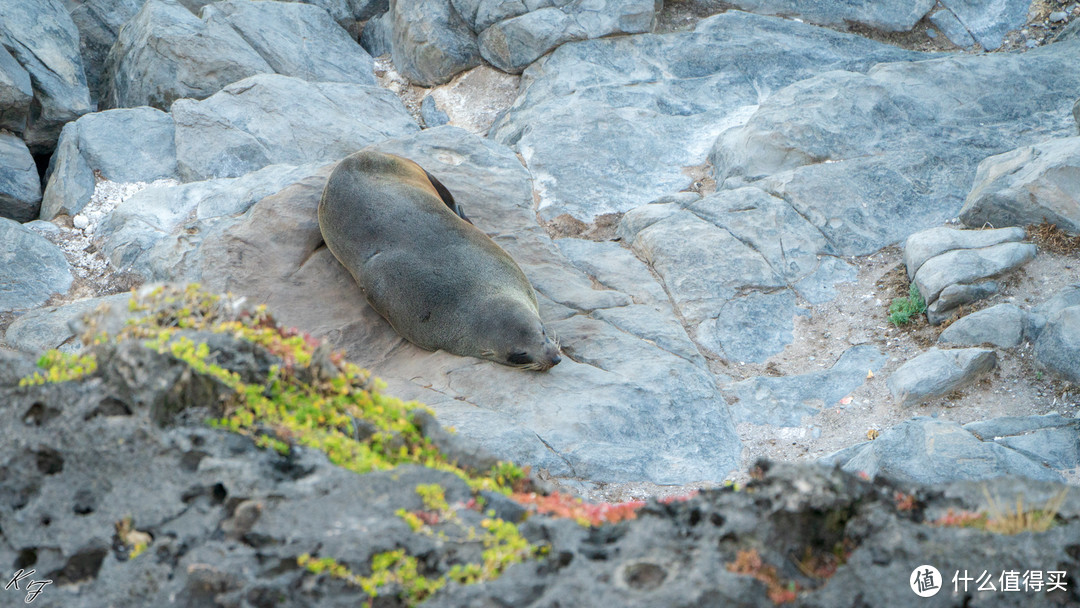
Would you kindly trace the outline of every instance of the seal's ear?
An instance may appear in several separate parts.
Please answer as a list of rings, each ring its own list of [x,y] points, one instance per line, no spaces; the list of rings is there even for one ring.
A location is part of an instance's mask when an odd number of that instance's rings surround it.
[[[471,220],[466,216],[461,206],[456,203],[451,193],[440,181],[424,169],[424,173],[443,201],[453,212],[466,221],[472,224]]]

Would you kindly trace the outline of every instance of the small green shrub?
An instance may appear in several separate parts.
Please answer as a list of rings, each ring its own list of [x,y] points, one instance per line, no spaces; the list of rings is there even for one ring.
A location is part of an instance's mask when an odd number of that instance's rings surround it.
[[[888,320],[893,324],[897,326],[903,325],[911,321],[914,317],[926,311],[926,304],[919,291],[916,285],[912,283],[909,289],[909,296],[901,298],[895,298],[890,305]]]

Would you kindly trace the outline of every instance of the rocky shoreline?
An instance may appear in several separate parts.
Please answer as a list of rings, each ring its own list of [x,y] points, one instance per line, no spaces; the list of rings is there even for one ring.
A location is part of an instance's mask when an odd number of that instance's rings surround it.
[[[1062,605],[1075,600],[1076,548],[1064,542],[1077,523],[1075,485],[1080,482],[1080,143],[1079,6],[1058,0],[823,3],[788,0],[510,4],[485,0],[314,0],[303,2],[168,0],[7,0],[0,8],[0,383],[9,440],[0,455],[0,561],[50,572],[54,605],[137,605],[179,596],[192,605],[268,605],[280,592],[292,606],[355,602],[379,552],[407,551],[393,563],[389,606],[418,599],[399,578],[407,565],[419,567],[433,605],[550,605],[590,589],[620,605],[689,605],[718,593],[740,606],[771,602],[793,584],[803,605],[856,605],[888,577],[900,602],[913,559],[947,536],[940,565],[962,570],[967,549],[988,559],[1012,539],[979,529],[930,526],[952,508],[1002,520],[992,501],[1042,506],[1067,487],[1051,529],[1019,544],[1035,564],[1071,573]],[[548,555],[513,553],[479,585],[450,566],[476,562],[470,548],[441,545],[409,528],[396,509],[479,530],[483,514],[465,505],[478,496],[462,479],[417,466],[400,488],[388,472],[354,475],[286,436],[262,431],[234,436],[203,424],[214,381],[143,399],[138,391],[170,391],[150,381],[125,398],[108,368],[63,382],[19,387],[48,350],[112,361],[101,345],[83,346],[84,316],[128,307],[131,289],[154,284],[189,285],[267,305],[276,320],[383,379],[387,396],[424,403],[470,452],[527,467],[538,499],[493,499],[501,517]],[[564,363],[540,376],[411,346],[363,302],[352,279],[322,244],[314,209],[334,162],[366,145],[411,158],[445,183],[475,222],[518,261],[538,292],[542,317],[563,343]],[[522,523],[524,509],[570,492],[639,516],[591,530],[539,510]],[[309,509],[332,516],[349,511],[349,491],[375,519],[348,523],[359,544],[375,528],[387,537],[356,552],[309,520],[302,543],[286,536]],[[820,509],[844,513],[844,533],[819,539],[811,533]],[[117,544],[141,530],[155,538],[142,562]],[[442,486],[449,507],[425,510],[415,486]],[[78,531],[91,494],[111,505],[83,533]],[[851,536],[831,577],[816,577],[823,556]],[[192,416],[175,421],[150,404],[176,398]],[[112,462],[105,478],[70,463],[82,462]],[[738,530],[726,529],[732,508],[752,511]],[[192,337],[218,356],[241,347]],[[144,489],[160,477],[177,489],[156,497]],[[134,367],[165,365],[150,347]],[[682,553],[712,556],[708,571]],[[725,523],[698,527],[712,513]],[[325,505],[302,498],[321,491]]]

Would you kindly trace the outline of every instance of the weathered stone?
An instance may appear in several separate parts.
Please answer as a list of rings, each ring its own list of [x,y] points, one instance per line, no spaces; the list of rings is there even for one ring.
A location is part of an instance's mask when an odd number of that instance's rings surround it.
[[[314,82],[348,82],[370,85],[376,85],[371,57],[360,48],[344,29],[336,23],[326,11],[317,6],[295,2],[253,2],[249,0],[229,0],[208,5],[199,13],[206,23],[220,23],[232,28],[279,74],[295,77]]]
[[[974,348],[943,350],[931,348],[903,365],[892,373],[886,382],[894,400],[901,406],[914,405],[941,396],[970,384],[996,366],[996,354],[992,349]]]
[[[366,23],[359,40],[360,45],[373,57],[390,54],[392,50],[393,26],[392,14],[388,11],[382,14],[372,18]]]
[[[1050,414],[1043,416],[1003,417],[969,423],[964,425],[964,429],[974,434],[983,441],[991,441],[1022,453],[1033,459],[1059,471],[1073,469],[1080,465],[1080,420],[1065,418],[1057,414]]]
[[[45,238],[12,220],[0,217],[0,312],[21,311],[40,306],[53,295],[66,293],[73,280],[69,265],[62,252]]]
[[[82,300],[59,306],[38,308],[24,314],[11,324],[3,335],[3,341],[11,347],[36,355],[50,349],[58,349],[65,352],[72,352],[80,349],[82,344],[71,323],[103,305],[117,304],[124,305],[131,299],[130,294],[126,293]]]
[[[633,34],[650,32],[655,24],[656,12],[662,5],[654,0],[620,0],[616,1],[558,3],[554,6],[533,9],[529,12],[500,21],[483,30],[479,37],[480,53],[488,61],[498,68],[511,73],[520,73],[524,68],[549,51],[567,42],[597,38],[613,34]]]
[[[71,10],[71,17],[79,31],[79,46],[91,99],[96,103],[107,94],[108,84],[105,79],[106,61],[110,50],[115,43],[121,28],[138,13],[145,0],[83,0]]]
[[[1001,304],[972,313],[961,318],[945,329],[938,338],[939,343],[966,346],[976,346],[987,343],[1004,348],[1016,347],[1023,342],[1028,313],[1013,304]]]
[[[138,14],[123,27],[106,60],[108,91],[102,102],[105,107],[130,107],[148,105],[168,111],[173,101],[182,98],[206,98],[229,84],[258,73],[273,73],[273,69],[235,30],[223,24],[201,20],[175,0],[146,0]]]
[[[539,215],[547,221],[565,213],[588,223],[601,214],[626,211],[691,186],[695,179],[684,169],[703,165],[719,133],[744,123],[764,95],[828,69],[866,70],[878,62],[919,58],[923,55],[805,24],[732,11],[702,20],[693,31],[659,35],[644,34],[564,44],[523,74],[519,99],[491,129],[490,136],[518,150],[536,181]]]
[[[90,99],[79,49],[79,33],[68,12],[59,0],[4,0],[0,5],[0,42],[30,76],[35,103],[26,123],[17,130],[33,153],[48,153],[55,144],[64,124],[91,110]],[[11,69],[10,63],[3,61],[8,65],[1,70],[6,73]]]
[[[176,125],[175,140],[179,175],[187,181],[221,177],[236,177],[275,163],[297,164],[337,160],[365,146],[387,138],[411,133],[419,129],[398,98],[385,88],[348,83],[311,83],[295,78],[277,75],[259,75],[230,85],[203,101],[184,99],[173,104],[171,112]]]
[[[1039,364],[1060,377],[1074,383],[1080,384],[1080,306],[1072,306],[1061,310],[1047,318],[1047,322],[1035,342],[1035,355]]]
[[[802,80],[768,96],[745,125],[725,132],[718,140],[712,156],[718,179],[729,186],[753,183],[788,202],[822,232],[842,255],[864,255],[899,241],[918,230],[942,224],[960,211],[980,162],[992,153],[999,153],[1056,136],[1073,135],[1075,126],[1068,114],[1080,85],[1080,73],[1067,77],[1069,83],[1041,76],[1067,72],[1066,64],[1075,54],[1074,42],[1013,54],[986,54],[879,64],[866,74],[834,71]],[[1031,113],[1032,102],[1044,111]]]
[[[83,209],[93,195],[95,187],[95,172],[105,179],[117,182],[143,182],[178,177],[174,133],[174,123],[170,115],[150,107],[119,109],[89,114],[65,126],[57,148],[50,162],[50,170],[39,217],[48,221],[60,214],[74,215]]]
[[[412,83],[424,86],[432,86],[444,83],[458,73],[479,65],[481,58],[475,35],[461,18],[448,0],[391,0],[389,10],[392,26],[391,52],[395,68]]]
[[[958,46],[965,47],[973,46],[976,42],[975,40],[959,20],[954,13],[947,9],[943,9],[935,12],[930,16],[930,21],[945,34],[952,43]]]
[[[449,122],[449,116],[442,110],[438,108],[432,95],[427,95],[422,100],[420,109],[425,128],[431,128],[444,125]]]
[[[0,218],[7,218],[22,222],[30,221],[36,217],[41,204],[41,184],[36,165],[32,156],[23,141],[14,135],[0,131]]]
[[[976,41],[986,50],[994,50],[1000,47],[1007,32],[1025,26],[1030,6],[1029,0],[942,0],[942,5],[955,15],[958,20]]]
[[[766,376],[755,377],[732,384],[727,390],[735,399],[731,405],[732,415],[736,422],[750,422],[755,424],[793,427],[802,426],[805,417],[817,415],[824,408],[836,407],[840,400],[865,383],[868,371],[878,371],[888,358],[872,346],[864,345],[848,349],[829,369],[805,374],[778,377]]]
[[[915,276],[914,281],[926,302],[932,304],[945,287],[956,284],[969,284],[992,278],[1015,269],[1033,259],[1036,253],[1036,245],[1028,243],[1007,242],[988,247],[973,249],[960,249],[952,250],[934,257],[922,264]]]
[[[961,221],[975,228],[986,224],[998,227],[1011,226],[1023,226],[1048,222],[1072,233],[1080,233],[1080,136],[1046,141],[987,158],[979,164],[973,186],[960,213]]]
[[[926,417],[918,417],[885,430],[877,439],[847,448],[822,459],[826,463],[839,465],[844,471],[928,484],[938,484],[961,480],[984,480],[1005,475],[1015,475],[1043,481],[1061,481],[1061,475],[1023,452],[995,442],[990,438],[980,438],[954,421],[941,421]]]
[[[33,97],[33,89],[29,74],[1,44],[0,46],[0,128],[7,129],[16,133],[21,133],[26,129],[29,118],[31,102]]]
[[[741,10],[764,15],[790,17],[796,17],[807,22],[821,25],[846,27],[850,24],[858,24],[869,28],[892,32],[908,32],[935,6],[935,0],[887,0],[875,2],[865,2],[845,0],[830,2],[821,2],[817,0],[731,0],[730,4]]]
[[[1000,286],[997,281],[984,281],[972,284],[955,284],[945,287],[934,302],[928,305],[926,312],[928,321],[933,325],[937,325],[949,319],[957,307],[962,305],[984,299],[998,293]]]
[[[1001,243],[1022,241],[1027,237],[1023,228],[1004,228],[993,230],[959,230],[946,227],[936,227],[913,234],[907,238],[904,244],[904,261],[909,279],[913,278],[918,270],[927,260],[951,250],[960,249],[976,249],[996,245]]]

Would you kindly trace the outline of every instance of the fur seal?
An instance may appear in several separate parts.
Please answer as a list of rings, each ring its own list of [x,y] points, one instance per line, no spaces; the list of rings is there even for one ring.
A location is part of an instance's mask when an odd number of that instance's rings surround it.
[[[343,159],[333,170],[324,189],[317,212],[322,236],[330,251],[354,277],[372,308],[385,318],[400,335],[421,348],[492,360],[508,366],[545,372],[561,361],[558,345],[549,338],[539,317],[535,292],[515,260],[483,232],[474,226],[442,183],[410,159],[371,150],[362,150]]]

